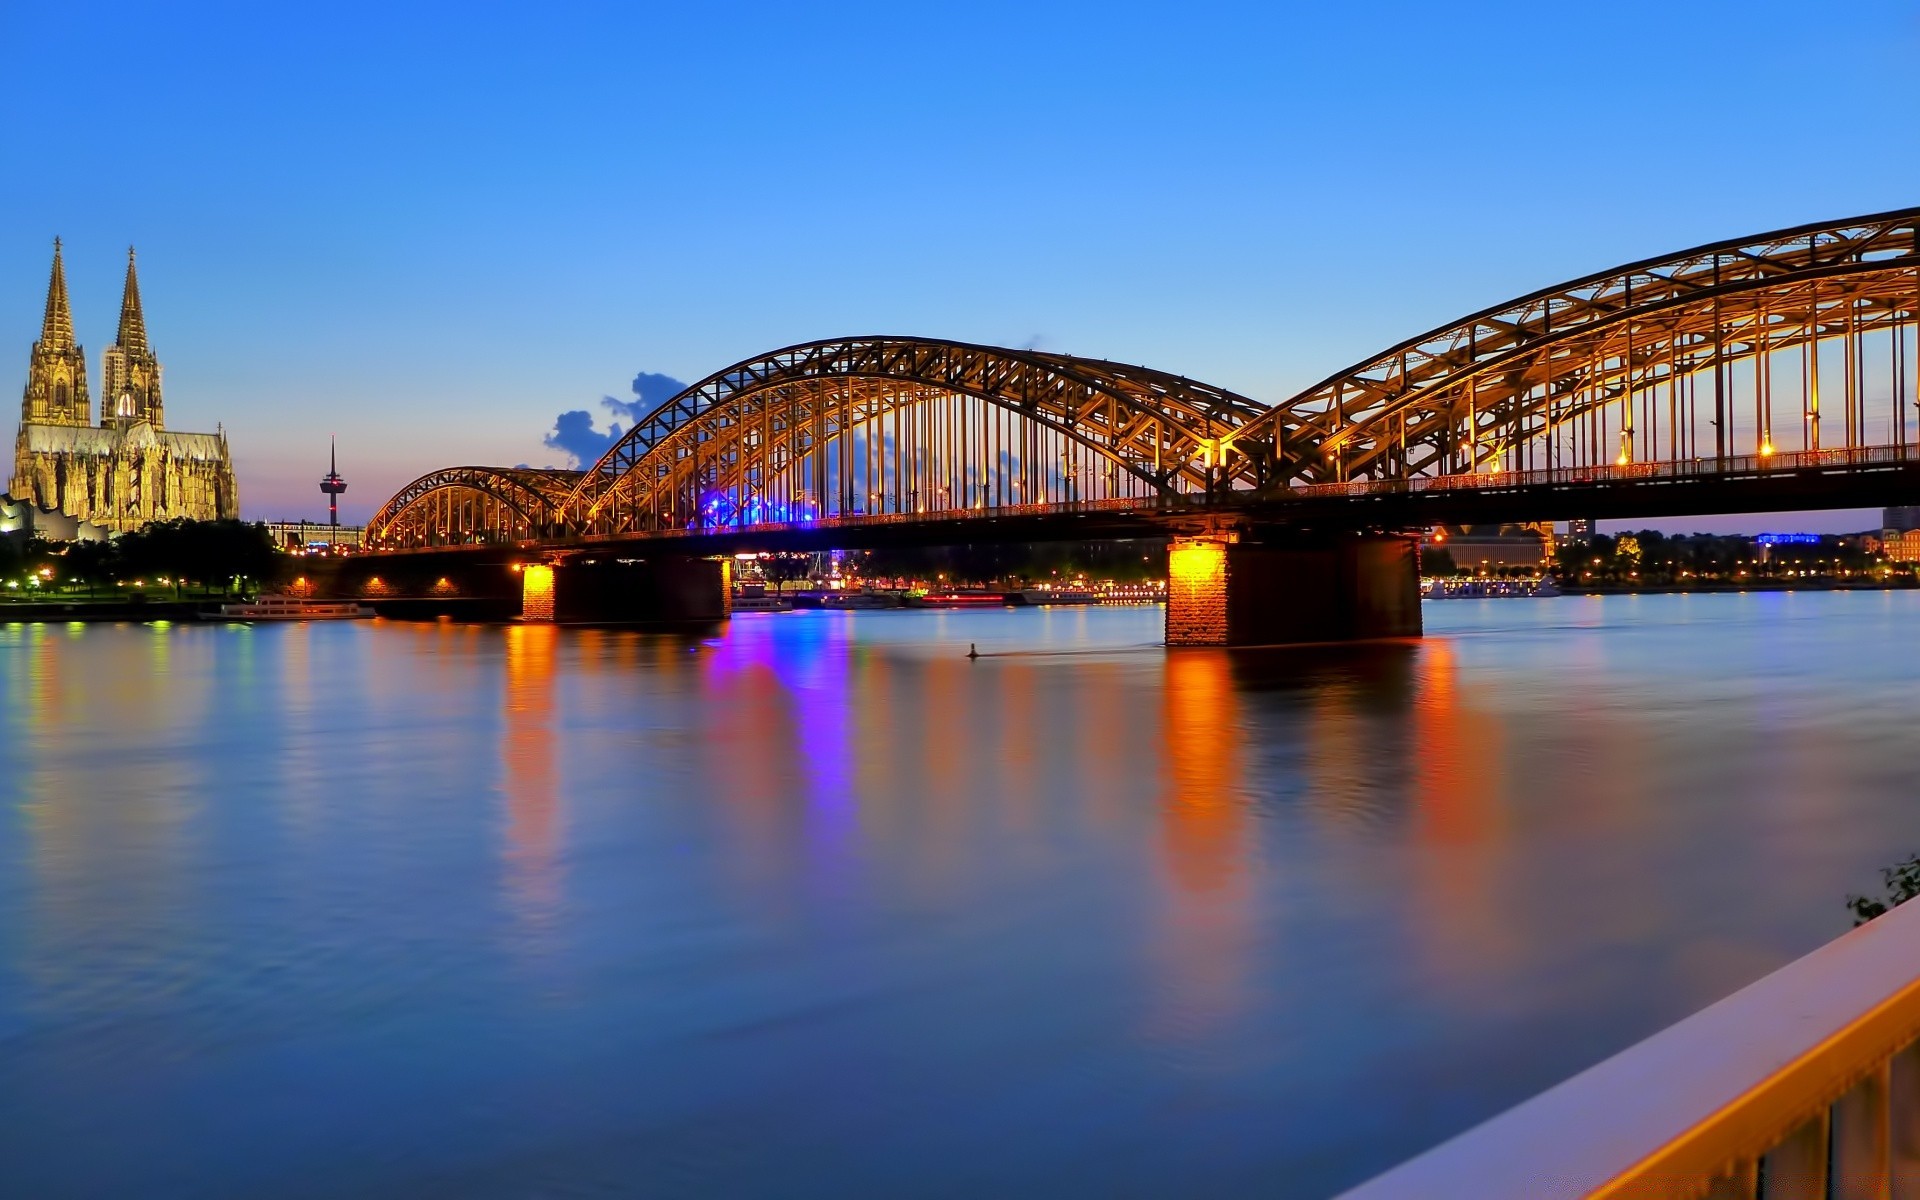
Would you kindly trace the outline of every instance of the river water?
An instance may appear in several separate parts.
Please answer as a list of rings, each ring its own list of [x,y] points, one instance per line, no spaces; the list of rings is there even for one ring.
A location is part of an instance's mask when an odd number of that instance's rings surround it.
[[[1248,654],[1161,650],[1158,608],[748,615],[710,636],[391,622],[270,626],[0,625],[0,1196],[284,1197],[1330,1195],[1624,1047],[1847,929],[1844,898],[1920,845],[1920,593],[1668,596],[1429,602],[1422,643]]]

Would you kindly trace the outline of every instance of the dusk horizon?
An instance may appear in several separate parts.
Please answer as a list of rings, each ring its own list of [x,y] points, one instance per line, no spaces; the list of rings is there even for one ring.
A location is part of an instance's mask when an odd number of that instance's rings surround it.
[[[987,49],[993,12],[928,44],[913,17],[814,19],[763,9],[760,37],[742,41],[731,18],[589,6],[460,25],[379,10],[379,40],[347,36],[348,16],[234,9],[228,19],[181,20],[136,6],[84,5],[0,13],[0,43],[26,48],[116,40],[144,47],[112,90],[64,85],[59,54],[17,54],[0,80],[0,100],[38,117],[0,131],[10,161],[45,162],[108,141],[123,188],[90,171],[51,173],[9,196],[0,256],[0,341],[18,373],[39,323],[53,237],[63,236],[80,343],[95,357],[108,344],[125,247],[139,247],[149,323],[179,425],[230,432],[245,516],[289,520],[317,512],[328,435],[341,439],[344,519],[359,522],[407,480],[447,463],[566,465],[546,441],[561,414],[587,412],[602,432],[640,373],[691,381],[772,348],[827,337],[891,332],[1110,359],[1204,380],[1271,404],[1407,336],[1563,280],[1714,240],[1898,208],[1920,196],[1909,157],[1878,151],[1912,138],[1893,108],[1855,103],[1859,121],[1817,131],[1822,157],[1846,170],[1770,172],[1766,188],[1730,187],[1714,171],[1662,170],[1658,187],[1563,186],[1658,122],[1659,97],[1629,88],[1584,117],[1512,102],[1555,79],[1632,61],[1632,13],[1511,8],[1516,20],[1461,24],[1421,6],[1354,8],[1302,16],[1232,8],[1190,23],[1105,8],[1101,20],[1020,9],[1021,40]],[[1692,84],[1736,109],[1760,103],[1772,84],[1743,66],[1772,52],[1763,7],[1722,22],[1713,9],[1646,5],[1670,40],[1712,39]],[[1920,22],[1898,3],[1827,34],[1862,68],[1830,77],[1827,87],[1866,96],[1920,44]],[[1400,90],[1355,91],[1340,59],[1307,45],[1366,45],[1369,77],[1402,79]],[[1781,142],[1815,138],[1815,111],[1775,111]],[[958,170],[925,181],[892,169],[935,149]],[[1421,133],[1435,85],[1460,132]],[[1105,66],[1137,54],[1157,67],[1151,88]],[[127,137],[120,90],[139,96],[141,137]],[[714,183],[742,172],[780,183],[775,192]],[[1808,527],[1862,528],[1858,514],[1809,516]],[[1524,175],[1482,169],[1526,146]],[[712,93],[702,63],[728,60],[725,90]],[[820,59],[863,64],[854,79],[812,67]],[[617,50],[655,46],[636,75]],[[1515,53],[1548,35],[1555,55]],[[896,42],[917,46],[911,65],[888,52]]]

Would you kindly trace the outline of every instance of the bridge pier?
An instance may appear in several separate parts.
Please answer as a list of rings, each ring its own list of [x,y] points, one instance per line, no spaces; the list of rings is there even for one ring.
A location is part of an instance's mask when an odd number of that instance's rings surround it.
[[[1235,646],[1276,645],[1419,636],[1422,631],[1418,574],[1418,538],[1410,535],[1257,536],[1236,530],[1175,537],[1170,547],[1165,639],[1167,646]]]
[[[667,555],[627,558],[609,555],[592,557],[574,556],[547,563],[529,564],[522,571],[522,621],[599,624],[710,624],[729,617],[731,559]]]

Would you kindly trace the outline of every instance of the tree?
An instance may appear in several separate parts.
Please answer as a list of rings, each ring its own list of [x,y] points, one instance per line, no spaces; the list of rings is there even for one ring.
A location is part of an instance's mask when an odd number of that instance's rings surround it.
[[[1920,894],[1920,855],[1916,855],[1881,871],[1885,893],[1883,898],[1849,895],[1847,905],[1854,914],[1857,927]]]
[[[811,554],[786,554],[774,553],[760,560],[760,567],[763,573],[775,583],[777,595],[783,593],[785,582],[806,578],[811,568]]]
[[[198,521],[184,518],[152,523],[118,541],[125,572],[140,578],[168,578],[178,595],[188,582],[205,587],[217,585],[223,593],[230,592],[237,581],[244,591],[250,582],[261,586],[272,582],[285,572],[286,559],[275,550],[264,525],[233,520]]]
[[[98,587],[111,583],[119,572],[120,565],[117,550],[112,542],[103,541],[79,541],[68,544],[62,557],[67,577],[85,585],[89,598],[94,596]]]
[[[18,534],[0,535],[0,588],[4,588],[7,582],[20,582],[19,576],[24,573],[24,550],[25,538]]]

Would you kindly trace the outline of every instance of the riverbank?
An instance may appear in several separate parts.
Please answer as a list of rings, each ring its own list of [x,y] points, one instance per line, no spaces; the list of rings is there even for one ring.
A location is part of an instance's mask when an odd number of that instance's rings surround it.
[[[195,600],[161,601],[16,601],[0,602],[0,623],[73,622],[113,622],[199,619],[202,612],[216,612],[221,601]]]
[[[1837,591],[1882,591],[1913,590],[1918,585],[1912,576],[1899,576],[1883,581],[1869,579],[1753,579],[1734,581],[1685,581],[1661,584],[1593,584],[1561,583],[1562,594],[1605,595],[1719,593],[1806,591],[1820,592]]]

